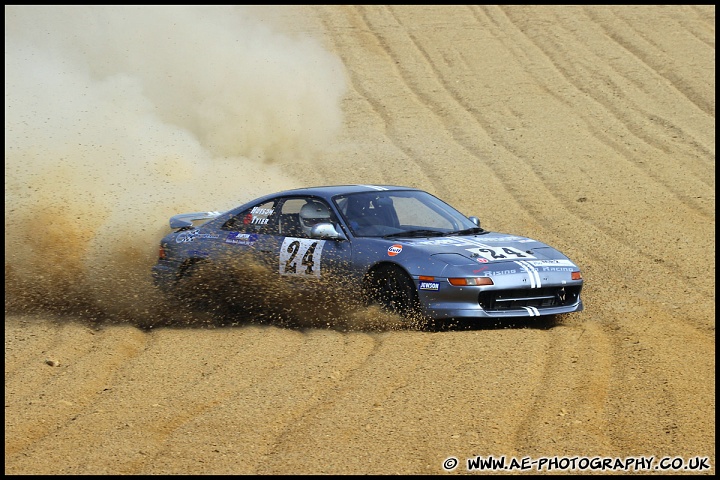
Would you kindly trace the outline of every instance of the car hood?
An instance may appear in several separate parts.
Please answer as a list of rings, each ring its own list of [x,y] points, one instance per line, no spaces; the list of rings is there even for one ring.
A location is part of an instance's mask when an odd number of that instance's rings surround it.
[[[490,232],[482,235],[456,236],[408,239],[394,239],[393,243],[414,249],[419,249],[436,259],[452,265],[480,264],[530,260],[564,260],[568,258],[555,249],[539,241],[526,237]]]

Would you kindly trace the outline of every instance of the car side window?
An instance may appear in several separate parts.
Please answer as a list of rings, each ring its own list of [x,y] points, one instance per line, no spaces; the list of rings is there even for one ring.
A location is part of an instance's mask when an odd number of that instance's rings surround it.
[[[231,217],[223,226],[223,230],[272,235],[278,235],[278,222],[279,216],[277,212],[275,199],[249,208]]]
[[[300,223],[299,213],[303,205],[307,203],[305,198],[290,198],[282,202],[279,220],[279,234],[283,236],[296,237],[303,237],[305,236]]]
[[[318,198],[312,197],[290,197],[280,201],[279,230],[279,234],[283,236],[306,238],[311,238],[310,232],[313,226],[319,223],[328,222],[333,224],[336,229],[340,228],[336,217],[332,210],[326,202]]]

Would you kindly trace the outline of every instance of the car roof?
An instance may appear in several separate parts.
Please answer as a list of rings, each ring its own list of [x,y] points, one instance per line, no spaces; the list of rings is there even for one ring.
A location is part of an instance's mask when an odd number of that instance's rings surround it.
[[[351,184],[353,185],[334,185],[309,187],[293,189],[275,193],[270,196],[289,195],[301,195],[316,196],[328,198],[340,194],[347,194],[378,191],[401,190],[418,190],[418,189],[404,186],[382,185]]]
[[[299,188],[286,190],[264,195],[242,204],[228,211],[238,211],[252,204],[256,204],[263,203],[272,199],[285,196],[299,196],[318,197],[330,202],[334,196],[339,195],[370,192],[387,191],[424,191],[413,187],[386,185],[350,184],[346,185],[333,185],[309,187]]]

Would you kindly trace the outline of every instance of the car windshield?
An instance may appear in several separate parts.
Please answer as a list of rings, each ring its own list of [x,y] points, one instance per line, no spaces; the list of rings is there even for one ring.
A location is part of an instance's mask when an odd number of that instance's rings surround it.
[[[414,190],[387,191],[367,192],[336,196],[334,201],[347,224],[355,236],[370,237],[417,237],[440,236],[465,230],[476,233],[477,226],[460,212],[427,192]]]

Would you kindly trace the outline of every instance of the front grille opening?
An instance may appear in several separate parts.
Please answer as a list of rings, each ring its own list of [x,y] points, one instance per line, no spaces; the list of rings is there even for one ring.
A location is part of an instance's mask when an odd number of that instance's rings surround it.
[[[571,305],[577,302],[579,298],[581,287],[579,286],[563,287],[547,287],[536,289],[525,288],[523,289],[493,290],[481,292],[478,299],[479,304],[485,311],[506,311],[518,309],[524,307],[534,307],[539,309],[566,306]]]

